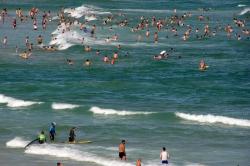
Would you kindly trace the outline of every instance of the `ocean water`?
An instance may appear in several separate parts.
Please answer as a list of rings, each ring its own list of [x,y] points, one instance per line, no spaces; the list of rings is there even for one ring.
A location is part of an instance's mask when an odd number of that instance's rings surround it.
[[[162,165],[158,155],[164,145],[170,154],[169,166],[250,166],[250,142],[250,37],[242,34],[241,30],[250,28],[249,23],[250,15],[249,11],[250,2],[246,0],[197,1],[137,0],[82,0],[76,1],[56,0],[52,1],[44,0],[5,0],[0,2],[0,8],[8,8],[8,15],[4,24],[0,21],[0,38],[8,36],[8,43],[5,49],[1,44],[0,53],[0,165],[39,166],[55,165],[59,161],[65,165],[108,166],[134,166],[137,159],[141,157],[143,166],[153,166]],[[171,25],[163,27],[159,34],[159,43],[153,43],[153,33],[157,31],[155,27],[149,27],[151,35],[148,40],[145,36],[145,30],[137,32],[131,32],[131,28],[136,26],[140,21],[141,15],[151,20],[152,16],[167,20],[174,12],[175,8],[178,16],[191,11],[192,16],[185,19],[184,26],[177,27],[179,36],[175,37],[171,31]],[[71,14],[70,19],[78,18],[81,23],[89,18],[88,31],[94,23],[97,27],[95,40],[90,34],[80,31],[78,25],[73,26],[70,32],[66,32],[63,36],[58,31],[57,13],[63,6],[65,11],[75,8],[75,13]],[[17,22],[17,30],[12,29],[12,20],[15,16],[15,9],[20,7],[26,15],[32,6],[39,8],[38,25],[38,30],[34,32],[31,19],[24,23]],[[43,145],[33,145],[25,150],[24,146],[35,138],[41,130],[45,130],[47,134],[51,122],[57,122],[56,142]],[[67,140],[69,129],[73,126],[77,127],[77,139],[90,140],[94,143],[81,145],[71,145],[59,143]],[[45,45],[55,43],[60,50],[51,52],[42,50],[35,44],[37,35],[43,35]],[[215,36],[207,37],[201,40],[196,38],[194,30],[199,27],[201,33],[207,23],[212,30],[217,30]],[[22,59],[17,55],[25,50],[25,39],[26,35],[34,45],[34,49],[30,58],[26,60]],[[120,161],[118,157],[118,146],[122,138],[126,140],[127,161]],[[41,27],[42,12],[50,10],[53,18],[49,23],[45,32]],[[112,56],[116,50],[120,55],[114,65],[103,63],[102,59],[104,55]],[[165,49],[171,55],[167,58],[157,61],[152,57]],[[186,24],[192,26],[192,32],[188,41],[183,41],[181,37],[187,28]],[[201,59],[205,59],[209,67],[206,71],[202,72],[197,69]],[[234,29],[232,37],[228,40],[224,28],[229,23]],[[245,20],[245,27],[241,28],[235,26],[233,22],[234,17]],[[119,41],[108,43],[104,39],[118,33]],[[85,52],[80,40],[84,37],[85,45],[89,45],[94,49],[90,52]],[[102,25],[103,19],[110,15],[114,15],[114,22]],[[121,27],[116,24],[127,17],[129,22],[128,26]],[[197,16],[202,15],[210,17],[209,21],[198,21]],[[83,66],[85,59],[90,59],[93,64],[89,67]],[[74,60],[75,64],[70,66],[66,62],[67,58]],[[51,34],[57,37],[57,41],[51,41]],[[237,40],[236,33],[242,35],[242,40]],[[90,16],[89,13],[96,14],[96,19]],[[100,50],[100,56],[95,55],[96,50]],[[116,49],[118,44],[122,46],[121,50]],[[139,35],[141,35],[141,40],[137,41]]]

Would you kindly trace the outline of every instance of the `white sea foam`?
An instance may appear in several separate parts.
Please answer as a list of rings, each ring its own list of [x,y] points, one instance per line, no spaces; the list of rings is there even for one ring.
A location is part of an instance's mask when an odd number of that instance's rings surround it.
[[[150,13],[173,13],[173,10],[156,10],[142,9],[115,9],[113,10],[117,10],[129,12],[135,12]]]
[[[15,138],[11,140],[6,143],[6,146],[12,148],[23,148],[30,142],[28,141],[27,141],[19,137],[15,137]]]
[[[66,13],[68,13],[69,18],[70,17],[79,18],[85,15],[95,15],[110,14],[110,12],[101,11],[103,10],[100,8],[96,8],[98,7],[92,6],[82,5],[82,6],[75,8],[68,8],[63,11]]]
[[[33,145],[29,147],[29,148],[25,150],[25,153],[37,155],[46,155],[60,157],[67,158],[77,161],[90,162],[105,166],[118,166],[116,165],[123,166],[131,166],[135,164],[122,162],[118,160],[105,158],[103,157],[98,157],[97,155],[82,151],[72,147],[68,147],[56,145],[42,144],[44,145]]]
[[[238,4],[238,7],[245,7],[247,5],[242,4]]]
[[[36,104],[41,104],[42,102],[27,101],[16,99],[15,98],[6,96],[2,94],[0,94],[0,103],[6,103],[8,107],[21,107],[30,106]]]
[[[239,14],[239,15],[243,15],[250,12],[250,8],[246,8],[242,10]]]
[[[229,125],[234,125],[239,126],[250,127],[250,120],[243,119],[239,119],[233,118],[222,116],[218,116],[207,114],[209,115],[199,115],[183,113],[178,112],[174,114],[183,119],[194,121],[200,122],[203,123],[221,123]]]
[[[85,20],[90,21],[96,20],[98,19],[94,16],[85,16]]]
[[[60,110],[61,109],[73,109],[81,106],[77,105],[64,103],[52,103],[51,108],[52,106],[52,109]]]
[[[121,110],[123,111],[111,109],[105,109],[97,107],[91,107],[89,111],[93,112],[95,114],[111,115],[134,115],[143,114],[145,115],[155,113],[153,112],[136,112]]]

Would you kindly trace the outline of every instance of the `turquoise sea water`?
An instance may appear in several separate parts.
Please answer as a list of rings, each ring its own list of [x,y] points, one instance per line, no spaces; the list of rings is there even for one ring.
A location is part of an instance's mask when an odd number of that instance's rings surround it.
[[[0,37],[8,36],[8,43],[6,48],[1,46],[0,53],[0,165],[40,166],[54,165],[60,160],[64,165],[113,166],[126,166],[135,165],[136,159],[141,158],[143,165],[151,166],[160,165],[159,153],[164,145],[170,153],[170,165],[177,166],[197,165],[204,166],[250,166],[250,133],[250,66],[250,39],[243,35],[241,40],[237,40],[235,33],[241,34],[241,29],[249,29],[250,13],[240,14],[244,9],[249,9],[250,2],[246,1],[216,1],[212,0],[208,1],[122,0],[63,1],[63,0],[48,1],[16,0],[10,1],[6,0],[0,2],[0,8],[8,8],[9,15],[4,24],[0,23]],[[36,37],[41,34],[45,45],[49,45],[51,33],[57,29],[58,19],[53,19],[44,32],[41,27],[41,16],[44,10],[50,10],[53,18],[62,7],[75,8],[85,6],[80,12],[87,9],[96,14],[97,19],[88,23],[88,29],[95,23],[97,28],[95,40],[82,32],[75,25],[71,32],[76,32],[78,36],[83,37],[94,50],[90,52],[84,52],[81,44],[69,35],[67,42],[61,45],[73,44],[68,48],[53,52],[43,51],[36,44]],[[146,39],[144,30],[132,33],[131,28],[136,26],[140,21],[141,15],[150,20],[152,16],[166,20],[173,14],[174,8],[180,16],[188,12],[192,12],[192,17],[185,19],[184,26],[177,27],[179,36],[175,37],[171,31],[171,25],[163,27],[159,34],[159,44],[154,44],[153,39],[153,33],[158,30],[150,25],[151,39]],[[25,23],[17,22],[17,29],[13,30],[11,24],[16,8],[23,8],[25,15],[32,6],[39,7],[38,31],[34,31],[30,19]],[[48,132],[49,124],[54,121],[57,123],[57,130],[56,143],[49,143],[41,146],[35,145],[25,150],[23,147],[30,141],[34,139],[41,130]],[[73,126],[77,126],[77,139],[93,140],[93,144],[79,145],[70,145],[59,143],[67,139],[69,129]],[[25,39],[27,35],[34,44],[34,48],[31,58],[24,60],[17,55],[25,50]],[[207,23],[213,31],[217,27],[216,35],[202,39],[197,39],[194,30],[199,27],[201,33]],[[122,163],[118,158],[118,145],[123,138],[127,141],[126,147],[128,160]],[[119,51],[119,58],[114,65],[102,63],[102,59],[104,55],[112,56],[115,51]],[[169,58],[157,61],[152,58],[163,50],[167,50],[170,54]],[[186,25],[192,26],[193,30],[189,39],[185,42],[181,38],[186,29]],[[224,28],[229,23],[234,29],[232,38],[228,40]],[[201,59],[205,59],[209,67],[206,71],[202,72],[197,69]],[[111,23],[103,25],[101,20],[111,14],[115,15],[111,31]],[[236,27],[232,19],[235,17],[246,21],[244,28]],[[104,39],[115,34],[119,34],[119,41],[110,43],[106,43]],[[127,17],[129,25],[121,28],[116,24]],[[210,17],[209,21],[198,21],[197,17],[202,14]],[[92,63],[91,67],[85,67],[81,64],[87,59],[91,59]],[[67,58],[74,60],[75,64],[71,66],[66,63]],[[101,51],[99,57],[94,53],[99,49]],[[122,46],[121,51],[116,48],[117,44]],[[84,16],[79,18],[80,22],[84,22]],[[142,36],[141,41],[137,41],[138,35]],[[119,17],[119,12],[126,15]],[[201,11],[202,7],[209,11]],[[15,46],[19,46],[16,54]]]

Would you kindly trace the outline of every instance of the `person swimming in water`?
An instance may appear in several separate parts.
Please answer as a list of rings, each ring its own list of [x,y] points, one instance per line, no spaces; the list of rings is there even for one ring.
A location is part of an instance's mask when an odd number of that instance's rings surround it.
[[[88,59],[87,58],[84,64],[86,66],[90,66],[91,65],[91,61]]]
[[[207,66],[204,60],[202,59],[199,64],[199,69],[203,71],[206,70]]]
[[[69,65],[73,65],[74,63],[74,61],[70,59],[66,59],[66,60]]]

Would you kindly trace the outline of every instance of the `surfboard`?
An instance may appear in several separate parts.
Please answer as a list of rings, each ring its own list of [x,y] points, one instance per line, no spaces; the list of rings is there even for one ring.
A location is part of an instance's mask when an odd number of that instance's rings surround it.
[[[86,140],[77,140],[79,141],[71,142],[66,141],[68,142],[64,142],[64,143],[73,144],[85,144],[92,143],[92,141]]]

